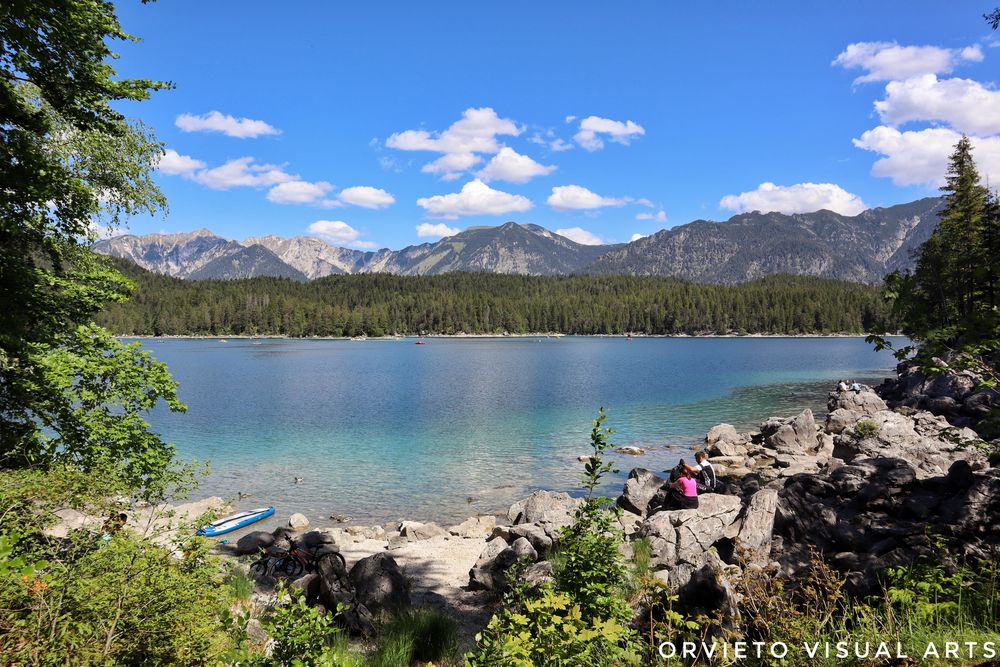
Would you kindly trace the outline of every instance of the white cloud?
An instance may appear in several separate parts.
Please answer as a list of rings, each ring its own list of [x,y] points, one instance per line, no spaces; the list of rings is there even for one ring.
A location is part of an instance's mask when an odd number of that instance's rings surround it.
[[[200,160],[192,158],[186,155],[182,155],[172,149],[166,149],[159,161],[156,168],[162,173],[169,175],[182,175],[189,174],[205,167],[206,163]]]
[[[666,211],[660,210],[656,213],[640,213],[635,216],[636,220],[651,220],[659,222],[665,222],[667,219]]]
[[[548,174],[555,170],[556,166],[548,166],[540,164],[528,156],[523,155],[508,147],[503,147],[490,161],[485,167],[475,174],[485,182],[496,181],[505,181],[515,183],[527,183],[531,178]]]
[[[604,135],[608,140],[628,146],[632,138],[646,134],[644,128],[630,120],[622,122],[595,116],[589,116],[581,121],[579,130],[573,138],[580,146],[589,151],[601,150],[604,146]]]
[[[583,187],[575,185],[553,187],[551,193],[546,202],[553,208],[560,211],[593,209],[611,206],[622,206],[629,200],[603,197]]]
[[[455,180],[461,177],[463,172],[469,169],[482,161],[482,158],[472,153],[452,153],[446,154],[430,163],[424,165],[420,170],[425,173],[434,173],[441,174],[442,180],[448,181]]]
[[[207,114],[200,116],[185,113],[178,116],[175,121],[175,125],[184,132],[195,132],[199,131],[212,132],[219,132],[231,137],[242,138],[255,138],[259,136],[280,134],[280,131],[264,121],[245,118],[238,118],[215,111],[211,111]]]
[[[957,78],[939,80],[933,73],[903,81],[892,81],[886,85],[886,98],[875,102],[875,107],[884,123],[895,127],[910,121],[942,121],[963,132],[984,135],[1000,132],[1000,92],[991,90],[973,80]]]
[[[498,215],[511,212],[523,212],[532,208],[532,202],[524,196],[510,194],[491,188],[480,180],[476,179],[465,184],[460,192],[417,199],[417,204],[423,208],[433,217],[455,219],[460,216],[485,215]]]
[[[312,183],[300,180],[295,180],[279,184],[269,190],[266,198],[273,203],[286,204],[322,204],[328,206],[335,203],[324,199],[325,195],[333,188],[328,182],[318,182]]]
[[[643,238],[645,238],[649,235],[639,233],[635,233],[630,237],[630,242],[633,242]]]
[[[568,115],[566,116],[565,117],[565,123],[569,124],[570,123],[574,122],[577,118],[577,116],[573,115]]]
[[[639,198],[634,202],[638,205],[644,206],[650,208],[656,208],[655,204],[647,198]]]
[[[574,149],[573,148],[573,145],[567,142],[560,138],[558,138],[549,143],[549,148],[554,152],[562,152]]]
[[[428,237],[439,238],[451,236],[458,234],[461,230],[457,228],[450,227],[443,223],[434,224],[428,223],[422,223],[416,226],[417,237]]]
[[[944,183],[949,158],[962,134],[948,128],[929,128],[918,131],[900,131],[892,127],[880,126],[866,132],[858,139],[853,140],[854,146],[885,156],[875,162],[871,171],[872,175],[890,178],[895,184],[903,186],[919,184],[939,186]],[[1000,137],[970,137],[974,150],[974,157],[981,176],[991,183],[1000,182]]]
[[[269,187],[283,183],[298,180],[295,176],[290,175],[277,166],[269,164],[256,164],[254,157],[244,157],[231,160],[220,166],[191,173],[188,177],[195,181],[212,189],[225,190],[235,187]]]
[[[357,206],[372,209],[377,209],[387,207],[391,205],[395,202],[395,198],[389,193],[382,189],[369,186],[355,186],[346,188],[339,193],[338,199],[343,202]]]
[[[323,239],[335,245],[348,245],[360,248],[373,248],[377,245],[369,241],[359,240],[361,233],[343,221],[319,220],[309,225],[308,229],[310,233]]]
[[[753,191],[723,197],[720,203],[720,207],[741,212],[745,211],[778,212],[787,214],[811,212],[822,209],[827,209],[845,215],[856,215],[868,208],[860,198],[831,183],[803,183],[787,186],[779,186],[766,181]]]
[[[476,154],[493,154],[501,150],[496,136],[518,136],[523,130],[513,120],[500,118],[492,108],[468,108],[460,119],[443,132],[433,133],[426,130],[409,130],[392,134],[386,141],[386,146],[400,150],[413,151],[430,151],[444,154],[444,156],[425,166],[422,171],[430,173],[440,173],[445,180],[452,180],[482,160]]]
[[[571,228],[557,229],[556,233],[582,245],[603,245],[604,241],[599,236],[579,227],[573,227]]]
[[[855,79],[855,83],[881,81],[904,80],[918,75],[948,73],[963,61],[977,62],[983,60],[983,54],[979,44],[961,49],[949,49],[932,46],[902,46],[893,42],[862,42],[849,45],[832,63],[848,69],[860,68],[868,73]]]

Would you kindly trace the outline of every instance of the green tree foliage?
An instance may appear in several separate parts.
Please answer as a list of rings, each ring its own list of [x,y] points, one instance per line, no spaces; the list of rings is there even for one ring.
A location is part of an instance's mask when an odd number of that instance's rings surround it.
[[[946,205],[941,213],[939,227],[919,250],[915,271],[905,274],[892,274],[886,278],[887,293],[893,300],[894,313],[905,332],[920,345],[922,354],[927,357],[954,351],[977,349],[983,346],[995,349],[995,341],[1000,335],[1000,313],[997,308],[1000,294],[1000,206],[995,195],[982,186],[972,154],[972,145],[967,137],[962,137],[950,159],[946,184],[941,188],[946,194]]]
[[[133,484],[151,481],[167,469],[173,451],[149,433],[139,414],[162,398],[174,409],[181,408],[166,369],[133,348],[121,347],[105,332],[88,324],[107,302],[126,300],[134,284],[87,249],[98,225],[113,228],[123,216],[162,209],[166,202],[149,175],[163,150],[146,129],[113,109],[115,102],[146,99],[152,91],[168,85],[147,80],[116,78],[110,42],[136,39],[121,30],[112,3],[99,0],[60,1],[6,2],[0,10],[0,286],[0,307],[5,315],[0,322],[0,466],[46,465],[69,459],[79,466],[92,466],[100,460],[119,460],[131,471]]]
[[[556,332],[579,335],[640,333],[653,334],[756,333],[791,334],[816,333],[861,333],[872,327],[883,332],[895,329],[879,291],[874,287],[818,278],[777,276],[734,286],[694,284],[662,277],[596,276],[540,277],[478,273],[454,273],[432,276],[409,277],[380,274],[332,276],[305,283],[268,277],[229,281],[187,281],[144,271],[123,262],[118,263],[140,284],[134,298],[127,303],[110,304],[97,322],[122,335],[244,335],[339,336],[444,333],[519,333]]]
[[[603,407],[594,421],[591,436],[591,454],[584,467],[583,486],[588,492],[574,515],[574,523],[562,531],[555,560],[555,582],[543,584],[534,589],[518,582],[518,575],[512,577],[512,589],[505,597],[504,609],[497,613],[477,639],[481,651],[466,655],[466,664],[472,667],[499,667],[504,664],[528,667],[547,665],[610,667],[641,664],[638,637],[629,626],[633,613],[626,597],[629,580],[625,560],[619,548],[625,539],[617,522],[617,510],[610,508],[612,500],[593,495],[602,478],[613,466],[604,460],[605,453],[613,446],[608,439],[612,431],[602,426],[605,417]]]

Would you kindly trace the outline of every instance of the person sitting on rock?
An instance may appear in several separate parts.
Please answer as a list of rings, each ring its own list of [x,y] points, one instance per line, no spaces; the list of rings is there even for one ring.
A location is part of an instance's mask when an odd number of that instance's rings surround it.
[[[857,382],[852,380],[849,388],[856,393],[860,393],[862,389],[861,385]]]
[[[689,466],[685,466],[682,471],[680,477],[670,485],[670,492],[667,498],[664,509],[670,510],[677,509],[697,509],[699,505],[697,483],[694,478],[694,474]]]
[[[838,391],[842,393],[848,391],[849,389],[848,385],[846,381],[842,379],[837,386]]]
[[[699,494],[715,492],[717,484],[717,477],[713,466],[709,461],[705,451],[699,451],[695,456],[697,472],[697,490]]]
[[[669,472],[669,481],[671,484],[677,481],[682,475],[684,471],[691,468],[691,467],[687,465],[684,459],[681,459],[676,466],[668,471],[666,470],[663,472]]]

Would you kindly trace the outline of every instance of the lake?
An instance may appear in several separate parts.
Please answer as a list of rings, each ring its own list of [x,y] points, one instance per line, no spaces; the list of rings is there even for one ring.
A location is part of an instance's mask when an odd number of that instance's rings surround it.
[[[238,492],[253,494],[236,505],[243,508],[275,504],[279,518],[301,511],[315,523],[326,524],[331,513],[368,523],[407,518],[450,523],[478,513],[502,510],[534,489],[576,490],[582,468],[576,457],[587,452],[591,421],[603,405],[615,444],[649,448],[645,456],[613,456],[621,469],[605,490],[616,495],[628,470],[638,466],[660,471],[691,455],[692,447],[714,423],[728,422],[745,431],[771,415],[793,415],[806,407],[825,413],[826,394],[840,377],[876,382],[890,375],[895,362],[888,352],[876,353],[861,338],[541,338],[430,338],[421,346],[412,338],[399,340],[145,339],[142,343],[172,369],[189,412],[177,415],[158,408],[149,419],[184,458],[211,462],[211,472],[196,494],[235,498]]]

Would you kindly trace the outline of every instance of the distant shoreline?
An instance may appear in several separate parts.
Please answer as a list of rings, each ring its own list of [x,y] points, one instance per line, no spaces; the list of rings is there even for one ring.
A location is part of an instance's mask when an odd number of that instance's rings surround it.
[[[244,334],[224,335],[134,335],[114,334],[118,339],[142,339],[165,340],[172,339],[189,340],[290,340],[299,341],[322,340],[343,340],[359,342],[369,341],[391,341],[413,339],[505,339],[528,338],[708,338],[760,339],[779,338],[865,338],[868,334],[831,333],[827,334],[648,334],[641,333],[627,334],[579,334],[545,333],[489,334],[438,334],[421,335],[349,337],[321,336],[297,337],[277,334],[252,336]],[[904,336],[899,333],[884,333],[883,336]]]

